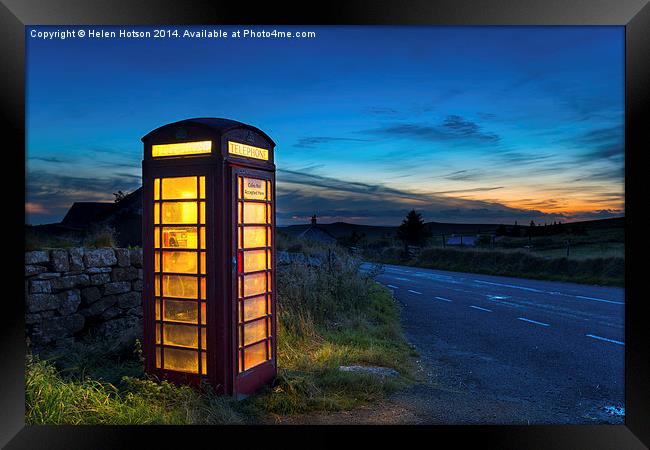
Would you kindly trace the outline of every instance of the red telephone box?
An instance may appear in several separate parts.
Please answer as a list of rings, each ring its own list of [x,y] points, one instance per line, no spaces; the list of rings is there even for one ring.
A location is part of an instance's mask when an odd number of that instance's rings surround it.
[[[146,371],[169,381],[194,384],[206,379],[218,393],[238,396],[251,394],[276,376],[275,189],[274,142],[267,134],[255,127],[233,120],[217,118],[195,118],[168,124],[154,130],[142,138],[144,145],[143,174],[143,261],[144,350]]]

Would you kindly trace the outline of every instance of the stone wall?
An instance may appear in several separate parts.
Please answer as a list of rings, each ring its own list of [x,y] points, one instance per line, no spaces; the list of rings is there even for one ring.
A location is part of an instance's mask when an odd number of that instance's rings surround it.
[[[61,346],[90,334],[102,337],[110,337],[122,340],[131,340],[142,335],[142,249],[112,248],[89,249],[85,248],[35,250],[25,253],[25,319],[27,336],[32,347],[39,347],[50,344]]]

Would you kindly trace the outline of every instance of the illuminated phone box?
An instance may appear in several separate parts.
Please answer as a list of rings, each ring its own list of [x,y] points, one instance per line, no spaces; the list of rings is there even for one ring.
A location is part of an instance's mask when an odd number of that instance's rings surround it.
[[[143,173],[144,339],[145,368],[147,372],[175,382],[194,384],[206,379],[219,393],[239,396],[251,394],[276,376],[275,189],[274,141],[261,130],[237,121],[214,118],[196,118],[168,124],[154,130],[142,138],[144,145]]]

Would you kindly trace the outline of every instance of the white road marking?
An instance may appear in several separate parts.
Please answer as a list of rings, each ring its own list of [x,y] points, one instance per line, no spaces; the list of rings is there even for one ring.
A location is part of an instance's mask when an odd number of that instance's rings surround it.
[[[614,304],[624,305],[624,302],[603,299],[585,296],[566,294],[559,292],[554,291],[552,292],[546,291],[520,286],[515,285],[505,284],[490,282],[479,280],[473,280],[474,282],[492,285],[505,287],[524,290],[534,292],[541,293],[545,293],[553,295],[559,295],[578,298],[580,299],[589,300],[607,303]]]
[[[492,310],[476,306],[472,305],[471,305],[468,307],[472,308],[488,312],[492,312]]]
[[[491,295],[489,294],[485,296],[487,297],[491,300],[498,300],[507,299],[511,297],[507,296]]]
[[[399,287],[388,284],[387,287],[395,289],[398,289]]]
[[[619,341],[606,338],[595,335],[589,334],[585,335],[594,339],[595,339],[613,343],[620,345],[625,345],[624,342]]]
[[[590,300],[607,303],[623,305],[625,304],[624,302],[608,300],[597,298],[582,296],[574,296],[577,298],[588,300]]]
[[[505,284],[490,282],[479,280],[473,280],[474,282],[487,284],[505,287],[513,288],[518,289],[535,292],[541,293],[545,292],[544,291],[532,288],[529,288],[515,285]]]
[[[441,297],[435,297],[435,299],[448,302],[452,302],[452,300]]]
[[[412,281],[410,280],[405,278],[399,277],[392,277],[398,280],[405,281]]]
[[[395,272],[404,273],[410,273],[410,272],[406,270],[398,269],[390,267],[389,266],[386,270]]]
[[[551,325],[544,323],[521,317],[518,318],[518,320],[520,320],[531,323],[536,324],[547,327]]]
[[[422,295],[422,293],[417,291],[411,290],[409,288],[408,292],[410,292],[416,294]]]

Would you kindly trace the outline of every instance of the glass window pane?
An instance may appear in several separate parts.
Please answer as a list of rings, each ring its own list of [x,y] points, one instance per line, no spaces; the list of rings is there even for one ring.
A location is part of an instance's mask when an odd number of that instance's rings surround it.
[[[160,296],[160,275],[155,275],[154,278],[154,290],[155,296]]]
[[[159,178],[155,178],[154,180],[153,195],[154,200],[159,200],[160,192],[160,180]]]
[[[201,176],[200,179],[200,198],[204,199],[205,197],[205,176]]]
[[[262,203],[257,203],[247,202],[243,204],[243,211],[244,223],[249,224],[264,224],[266,219],[266,204]]]
[[[201,227],[200,230],[200,247],[201,249],[205,249],[206,247],[206,238],[205,227]]]
[[[247,248],[262,247],[266,246],[266,231],[265,227],[243,227],[243,248]]]
[[[243,252],[244,266],[244,272],[252,272],[266,269],[267,259],[267,250],[251,250]]]
[[[266,273],[257,273],[250,275],[244,275],[243,288],[244,292],[243,293],[245,297],[260,294],[266,292]]]
[[[160,204],[158,203],[154,203],[154,224],[159,224],[160,222],[160,213],[159,215],[160,208]]]
[[[201,356],[202,360],[201,362],[202,368],[202,374],[205,375],[207,374],[207,367],[206,352],[201,352]]]
[[[188,350],[168,348],[164,348],[164,368],[170,370],[174,370],[193,373],[198,373],[198,352],[195,350]]]
[[[155,227],[154,230],[154,248],[160,248],[160,229],[159,227]]]
[[[206,219],[205,202],[200,202],[200,219],[199,223],[201,224],[205,224],[206,223]]]
[[[201,327],[201,331],[200,329],[201,335],[201,349],[205,349],[207,348],[206,344],[207,338],[207,331],[205,327]]]
[[[156,344],[161,344],[161,332],[160,323],[156,323],[155,326],[155,340]]]
[[[244,349],[244,369],[246,370],[250,368],[260,364],[266,361],[266,342],[262,342],[260,343]]]
[[[192,199],[197,198],[197,178],[193,176],[191,177],[162,178],[162,200],[181,199]]]
[[[207,278],[203,277],[200,279],[201,289],[201,299],[206,299],[206,279]]]
[[[255,297],[243,300],[244,304],[243,311],[244,309],[244,315],[243,320],[246,321],[252,320],[263,316],[267,314],[266,298],[265,294],[261,296]]]
[[[163,251],[162,256],[163,268],[164,272],[189,273],[198,274],[197,259],[198,256],[196,252],[184,251]]]
[[[206,272],[206,254],[205,252],[201,252],[200,255],[200,272],[201,274],[205,274]]]
[[[181,224],[192,223],[197,223],[197,202],[166,202],[162,204],[162,224],[173,224],[177,223]]]
[[[159,299],[155,299],[155,303],[154,307],[155,313],[155,320],[160,320],[160,301]]]
[[[162,227],[163,243],[163,247],[174,248],[180,248],[197,249],[197,227]],[[203,234],[204,230],[202,230]]]
[[[243,188],[244,192],[243,199],[262,200],[266,200],[266,184],[265,180],[243,177]]]
[[[207,323],[206,308],[206,302],[201,302],[201,324],[205,325]]]
[[[155,364],[156,368],[161,368],[161,351],[160,347],[156,347],[155,352]]]
[[[176,275],[163,275],[163,296],[169,297],[188,298],[192,298],[194,299],[198,297],[198,291],[197,278],[192,276]]]
[[[164,299],[164,320],[183,322],[192,323],[196,324],[198,320],[197,302],[167,299]]]
[[[159,251],[155,251],[154,254],[154,271],[156,272],[160,272],[160,253]]]
[[[262,319],[254,322],[248,323],[244,325],[244,345],[246,345],[259,341],[268,337],[267,328],[267,319]]]
[[[163,344],[170,345],[174,345],[184,347],[197,348],[198,344],[198,331],[197,327],[193,326],[163,323]]]

